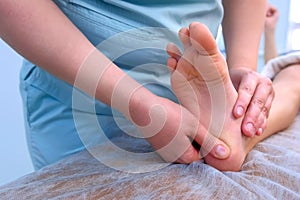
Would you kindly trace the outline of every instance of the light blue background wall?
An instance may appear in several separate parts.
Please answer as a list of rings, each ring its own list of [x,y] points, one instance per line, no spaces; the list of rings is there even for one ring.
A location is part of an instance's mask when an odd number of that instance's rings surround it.
[[[0,39],[0,185],[4,184],[32,171],[33,169],[27,149],[25,138],[21,100],[19,93],[19,70],[22,62],[22,58],[10,48]]]
[[[288,52],[289,51],[287,42],[288,42],[289,21],[290,1],[290,0],[269,0],[268,2],[275,6],[279,11],[279,19],[277,24],[275,36],[276,36],[276,41],[277,49],[279,54]],[[263,66],[263,44],[264,38],[262,37],[261,47],[259,53],[259,66]]]

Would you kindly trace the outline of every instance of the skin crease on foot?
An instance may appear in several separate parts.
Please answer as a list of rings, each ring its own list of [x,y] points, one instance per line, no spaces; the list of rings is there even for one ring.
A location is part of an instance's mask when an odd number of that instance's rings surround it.
[[[212,134],[217,136],[227,144],[231,150],[230,156],[224,160],[217,159],[210,155],[201,147],[202,154],[206,163],[222,171],[239,171],[249,150],[247,143],[252,138],[247,138],[241,134],[241,119],[234,118],[232,114],[232,110],[237,98],[237,93],[230,79],[226,62],[223,56],[219,51],[215,40],[205,25],[194,22],[187,28],[182,28],[178,34],[184,47],[184,51],[182,55],[180,51],[174,44],[168,44],[167,51],[170,56],[168,60],[168,64],[171,74],[171,84],[174,91],[181,104],[193,113],[207,129]],[[209,151],[211,147],[205,147]]]

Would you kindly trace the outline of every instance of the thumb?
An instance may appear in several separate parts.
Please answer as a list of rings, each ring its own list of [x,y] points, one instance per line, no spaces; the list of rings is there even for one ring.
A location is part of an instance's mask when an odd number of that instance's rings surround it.
[[[225,159],[229,157],[230,153],[230,149],[227,145],[227,144],[222,141],[211,134],[206,130],[202,130],[205,128],[203,126],[199,126],[200,130],[196,134],[194,138],[194,141],[200,145],[201,147],[199,152],[202,159],[203,158],[209,154],[218,159]]]

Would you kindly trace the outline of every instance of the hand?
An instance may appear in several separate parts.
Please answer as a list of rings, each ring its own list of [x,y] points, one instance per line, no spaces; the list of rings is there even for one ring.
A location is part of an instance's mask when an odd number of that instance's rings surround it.
[[[264,27],[265,27],[265,31],[275,32],[273,31],[275,31],[277,22],[279,17],[279,13],[277,9],[273,6],[269,4],[267,10],[267,14],[266,12]]]
[[[271,80],[250,69],[240,67],[242,68],[236,68],[230,69],[230,75],[233,83],[238,92],[238,98],[233,111],[234,116],[237,118],[244,116],[241,129],[245,136],[253,137],[255,134],[258,135],[262,134],[265,129],[267,125],[266,123],[274,96],[274,92]]]
[[[224,159],[228,157],[230,153],[229,148],[222,142],[213,136],[207,133],[207,131],[191,113],[183,107],[167,99],[159,97],[156,97],[154,101],[151,101],[150,106],[144,106],[148,102],[130,102],[130,111],[131,119],[137,126],[146,139],[147,139],[161,157],[168,162],[189,163],[202,159],[199,154],[199,148],[201,144],[201,152],[208,152],[217,159]],[[198,145],[191,145],[192,141]],[[225,148],[220,147],[221,143]],[[220,150],[219,154],[215,151]]]

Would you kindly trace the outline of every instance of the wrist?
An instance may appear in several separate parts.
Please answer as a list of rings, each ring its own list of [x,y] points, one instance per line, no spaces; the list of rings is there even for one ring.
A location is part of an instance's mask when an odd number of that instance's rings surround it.
[[[151,122],[150,115],[150,113],[151,107],[159,102],[160,97],[159,97],[152,93],[144,87],[140,87],[131,94],[133,95],[130,96],[128,112],[128,119],[129,119],[136,124],[140,126],[145,126]]]
[[[258,56],[256,54],[248,52],[241,52],[241,54],[239,54],[229,55],[227,58],[227,64],[229,69],[234,69],[245,68],[256,71],[257,66],[257,62]],[[255,51],[258,52],[258,51],[259,50]]]
[[[256,66],[252,65],[249,65],[245,63],[241,63],[243,64],[234,64],[229,68],[229,72],[231,71],[238,70],[251,71],[256,70]]]

